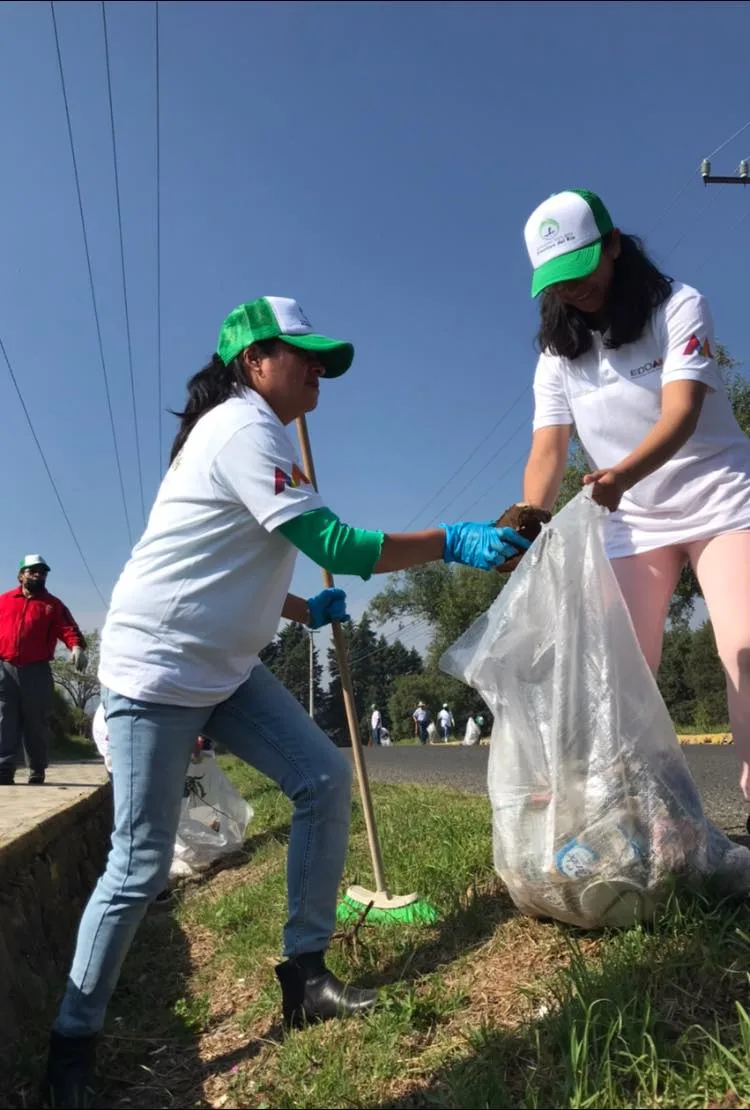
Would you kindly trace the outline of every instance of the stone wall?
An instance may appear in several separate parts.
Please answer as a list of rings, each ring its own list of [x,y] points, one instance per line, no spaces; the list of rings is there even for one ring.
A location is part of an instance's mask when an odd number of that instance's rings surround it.
[[[100,786],[0,848],[0,1056],[0,1066],[9,1066],[25,1038],[25,1031],[38,1030],[40,1023],[50,1021],[69,968],[77,927],[83,907],[105,865],[112,823],[111,787],[107,784]]]

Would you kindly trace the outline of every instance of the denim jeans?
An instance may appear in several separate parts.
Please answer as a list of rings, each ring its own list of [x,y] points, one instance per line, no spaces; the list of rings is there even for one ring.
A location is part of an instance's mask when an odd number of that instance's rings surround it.
[[[287,957],[327,949],[334,928],[337,896],[347,850],[351,800],[351,766],[343,754],[315,724],[298,702],[263,665],[257,665],[248,679],[230,698],[216,706],[192,708],[135,701],[103,689],[113,770],[114,828],[107,866],[88,903],[79,926],[76,949],[66,990],[54,1027],[65,1036],[84,1036],[100,1030],[124,959],[149,904],[167,885],[190,754],[199,733],[222,745],[276,782],[294,804],[287,861],[288,917],[284,932],[284,952]]]

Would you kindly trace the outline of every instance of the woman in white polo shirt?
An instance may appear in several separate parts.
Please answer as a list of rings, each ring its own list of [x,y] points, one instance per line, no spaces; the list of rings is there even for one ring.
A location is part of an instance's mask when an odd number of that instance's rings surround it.
[[[584,189],[555,194],[534,210],[525,227],[525,240],[533,268],[532,296],[540,296],[539,358],[534,381],[535,408],[533,442],[525,473],[524,499],[551,509],[559,491],[573,425],[594,469],[585,478],[596,501],[611,511],[605,521],[605,543],[647,661],[655,674],[658,670],[668,606],[683,567],[690,562],[701,585],[727,679],[730,719],[741,766],[740,786],[750,801],[750,441],[738,426],[714,358],[715,338],[709,305],[697,290],[669,279],[648,259],[638,239],[618,231],[599,197]]]
[[[402,536],[348,527],[329,510],[300,467],[287,426],[318,405],[320,379],[342,375],[352,363],[353,345],[315,334],[296,301],[269,296],[237,307],[223,323],[216,356],[192,380],[170,462],[144,533],[114,589],[102,637],[100,670],[114,786],[115,824],[107,867],[84,912],[69,980],[52,1036],[47,1074],[49,1105],[80,1106],[92,1072],[95,1042],[123,960],[148,905],[165,886],[178,824],[185,773],[197,734],[218,742],[277,782],[294,804],[288,855],[288,918],[284,933],[284,962],[277,967],[286,1026],[370,1010],[376,992],[347,986],[326,969],[324,956],[331,938],[348,840],[351,776],[350,763],[257,657],[274,635],[281,616],[315,627],[347,618],[342,590],[326,590],[307,601],[288,593],[298,550],[333,572],[369,576],[441,559],[490,570],[530,545],[513,531],[469,522]]]

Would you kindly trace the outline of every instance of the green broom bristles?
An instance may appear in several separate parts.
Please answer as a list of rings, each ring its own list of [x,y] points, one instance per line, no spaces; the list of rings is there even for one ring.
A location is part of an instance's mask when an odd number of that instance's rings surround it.
[[[435,924],[439,918],[438,910],[427,902],[420,900],[400,908],[388,909],[378,909],[356,901],[346,895],[337,907],[337,920],[339,924],[350,924],[362,921],[377,924]]]

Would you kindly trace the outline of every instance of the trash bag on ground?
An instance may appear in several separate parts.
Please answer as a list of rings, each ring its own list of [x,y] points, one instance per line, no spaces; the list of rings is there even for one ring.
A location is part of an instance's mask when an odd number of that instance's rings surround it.
[[[218,764],[213,750],[197,752],[192,756],[187,773],[173,858],[170,870],[170,878],[199,874],[220,859],[242,847],[247,827],[253,815],[253,809],[231,783]]]
[[[584,491],[564,508],[542,532],[493,605],[442,655],[440,668],[477,690],[494,715],[488,771],[488,788],[493,811],[494,863],[518,908],[533,916],[551,917],[584,928],[627,925],[651,918],[672,888],[675,876],[716,879],[723,894],[750,892],[750,850],[734,844],[705,817],[700,798],[661,695],[638,644],[628,611],[601,541],[604,511]]]

